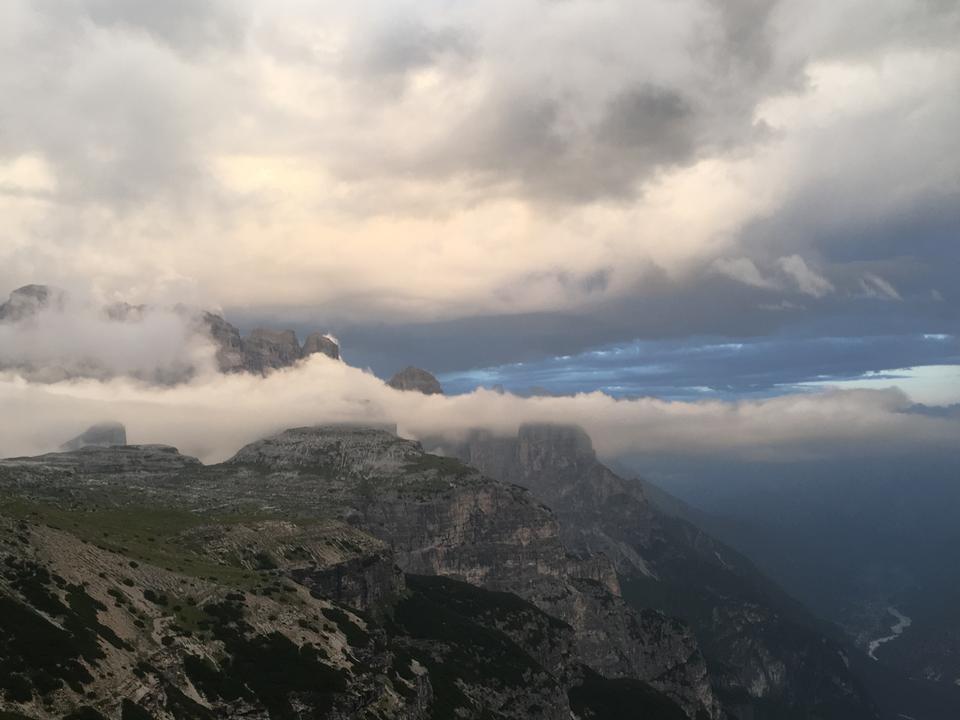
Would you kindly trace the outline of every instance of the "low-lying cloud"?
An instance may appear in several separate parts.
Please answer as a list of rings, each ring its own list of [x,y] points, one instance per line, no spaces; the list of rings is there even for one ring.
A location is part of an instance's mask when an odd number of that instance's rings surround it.
[[[122,375],[162,384],[181,381],[197,373],[207,375],[215,369],[215,349],[209,339],[199,332],[189,312],[166,308],[133,308],[128,311],[135,316],[125,320],[113,319],[102,308],[69,301],[64,307],[44,309],[28,319],[14,323],[0,323],[0,368],[15,369],[25,380],[35,382],[54,382],[79,377],[106,379]]]
[[[299,365],[267,376],[207,374],[175,386],[159,386],[127,378],[67,380],[45,384],[30,382],[12,371],[0,376],[0,457],[48,452],[92,423],[108,419],[126,423],[130,443],[166,443],[210,463],[226,459],[245,443],[288,427],[325,423],[394,423],[405,437],[454,436],[479,426],[509,435],[523,422],[579,423],[591,434],[600,453],[607,457],[651,453],[675,453],[781,459],[852,454],[878,454],[950,446],[960,431],[958,419],[909,413],[910,400],[898,390],[830,391],[751,401],[672,402],[648,398],[619,401],[599,392],[565,397],[525,398],[483,390],[450,397],[395,391],[370,373],[315,355]]]

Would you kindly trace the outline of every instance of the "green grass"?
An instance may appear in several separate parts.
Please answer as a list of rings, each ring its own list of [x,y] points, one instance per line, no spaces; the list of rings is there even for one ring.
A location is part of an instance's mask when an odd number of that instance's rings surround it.
[[[236,587],[253,588],[261,579],[257,573],[236,565],[223,565],[199,554],[181,535],[187,531],[197,527],[214,524],[226,526],[260,521],[272,517],[266,514],[243,514],[203,515],[175,508],[130,506],[121,508],[90,507],[67,509],[45,503],[5,498],[0,508],[0,513],[12,518],[59,529],[106,550],[118,553],[131,560],[171,570],[178,573]]]

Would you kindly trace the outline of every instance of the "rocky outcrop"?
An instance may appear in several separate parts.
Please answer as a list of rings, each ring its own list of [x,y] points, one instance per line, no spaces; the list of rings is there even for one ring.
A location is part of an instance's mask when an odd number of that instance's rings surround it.
[[[120,422],[105,422],[95,424],[79,435],[61,445],[60,450],[65,451],[77,450],[84,447],[100,447],[121,446],[127,444],[126,427]]]
[[[247,337],[242,337],[238,329],[218,315],[205,312],[201,318],[201,327],[215,344],[218,369],[224,373],[245,372],[257,374],[266,374],[274,370],[291,366],[303,359],[318,353],[336,360],[340,359],[339,346],[329,336],[312,332],[301,347],[294,330],[276,330],[261,328],[254,329]]]
[[[425,370],[411,366],[393,375],[387,383],[392,388],[403,391],[414,391],[429,395],[436,394],[443,394],[443,390],[441,385],[434,375]]]
[[[318,353],[325,355],[335,360],[340,360],[340,351],[338,343],[331,336],[315,332],[308,335],[304,342],[301,353],[303,357]]]
[[[279,331],[261,328],[256,328],[244,340],[245,369],[258,373],[264,373],[270,370],[291,366],[302,357],[301,349],[294,330]]]
[[[196,643],[174,631],[161,657],[170,658],[158,677],[184,677],[187,652],[212,660],[215,674],[233,672],[237,642],[261,644],[278,632],[301,649],[308,643],[323,648],[330,662],[349,671],[343,696],[330,700],[358,710],[393,694],[391,717],[414,717],[412,706],[441,717],[569,718],[573,697],[578,707],[609,691],[626,692],[640,717],[718,717],[703,660],[689,629],[657,612],[635,613],[621,596],[611,567],[599,557],[572,556],[564,548],[555,516],[522,488],[492,480],[454,460],[426,454],[419,445],[381,430],[328,427],[295,429],[249,445],[223,465],[203,466],[169,448],[142,446],[99,448],[0,462],[0,493],[16,493],[26,504],[13,503],[0,512],[33,513],[52,507],[51,523],[81,534],[117,556],[110,567],[133,561],[136,586],[149,563],[150,580],[142,583],[153,595],[177,593],[158,614],[132,615],[148,627],[168,627],[186,605],[178,590],[182,571],[192,570],[213,586],[203,593],[217,602]],[[220,691],[202,687],[192,682],[176,689],[223,716],[233,716]],[[110,571],[105,585],[91,584],[94,600],[108,606],[111,586],[124,580]],[[149,708],[160,718],[170,698],[148,681]],[[340,618],[335,621],[348,636],[343,642],[326,636],[328,622],[313,617]],[[392,679],[384,691],[373,692],[364,669]],[[274,602],[287,594],[282,577],[298,588],[289,605],[278,610]],[[336,603],[366,611],[365,621],[325,604]],[[231,591],[228,627],[220,627],[219,614]],[[270,699],[244,695],[245,712]],[[137,667],[137,653],[116,659],[122,668]],[[105,679],[83,691],[105,692],[112,682]],[[263,588],[268,588],[266,605],[258,601]]]
[[[605,677],[631,677],[644,680],[674,699],[692,715],[701,711],[714,718],[718,712],[702,658],[691,632],[656,612],[639,617],[620,596],[614,570],[602,556],[570,556],[561,539],[561,530],[553,514],[518,486],[493,481],[454,460],[426,454],[419,445],[382,431],[353,427],[293,429],[243,447],[224,467],[240,467],[247,473],[232,481],[270,497],[298,497],[301,512],[312,505],[329,513],[338,508],[338,516],[390,545],[402,570],[412,574],[446,576],[489,589],[517,595],[573,627],[576,658]]]
[[[31,284],[16,289],[11,292],[8,300],[0,305],[0,322],[19,322],[34,316],[42,310],[50,308],[62,307],[65,297],[64,291],[45,285]]]
[[[200,332],[206,332],[216,347],[216,360],[219,371],[227,373],[246,370],[245,365],[246,361],[243,342],[239,330],[220,316],[209,312],[203,312],[200,318]]]
[[[635,609],[656,608],[682,617],[693,629],[704,651],[716,689],[727,708],[736,715],[756,713],[762,707],[784,715],[823,712],[845,718],[874,718],[876,710],[848,666],[844,646],[822,634],[819,623],[760,575],[747,560],[685,521],[663,515],[647,499],[640,484],[622,479],[597,460],[590,438],[580,427],[543,424],[522,426],[516,436],[502,437],[483,431],[473,432],[465,442],[445,446],[446,451],[493,477],[526,487],[556,512],[565,545],[581,553],[601,553],[614,563],[625,597]]]

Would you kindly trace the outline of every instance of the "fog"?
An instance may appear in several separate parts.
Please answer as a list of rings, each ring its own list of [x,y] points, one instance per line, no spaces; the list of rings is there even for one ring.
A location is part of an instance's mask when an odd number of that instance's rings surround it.
[[[441,435],[453,436],[478,426],[508,435],[524,422],[580,423],[590,434],[603,457],[664,452],[773,459],[810,458],[844,454],[878,454],[948,447],[960,434],[958,419],[909,413],[910,401],[900,390],[825,391],[753,401],[668,402],[651,398],[618,400],[598,392],[573,396],[524,398],[485,390],[450,397],[395,391],[370,373],[316,354],[295,367],[263,376],[196,373],[188,382],[164,386],[128,377],[32,382],[14,370],[0,374],[0,457],[49,452],[96,421],[115,420],[127,425],[129,443],[167,443],[206,462],[224,461],[245,443],[285,428],[322,423],[396,423],[400,435],[412,438]]]
[[[80,376],[104,379],[124,375],[161,383],[177,382],[197,373],[206,375],[213,372],[215,350],[207,338],[197,333],[190,312],[184,309],[115,306],[115,312],[125,314],[125,321],[111,318],[105,309],[71,297],[62,306],[39,311],[24,321],[15,323],[0,323],[0,368],[15,368],[22,377],[30,381],[51,382]]]

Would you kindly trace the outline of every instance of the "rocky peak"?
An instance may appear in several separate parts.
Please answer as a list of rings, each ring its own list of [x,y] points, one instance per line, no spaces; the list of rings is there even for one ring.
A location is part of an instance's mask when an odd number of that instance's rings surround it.
[[[366,427],[346,425],[327,425],[291,429],[244,446],[226,463],[244,465],[262,465],[273,469],[309,468],[315,470],[358,471],[386,471],[400,468],[423,452],[418,443],[399,438],[386,427]]]
[[[142,476],[174,474],[185,469],[201,467],[201,463],[197,458],[181,454],[175,447],[156,444],[139,445],[116,445],[108,447],[90,445],[74,450],[24,458],[13,458],[0,460],[0,469],[16,469],[29,473],[35,473],[34,477],[43,485],[49,485],[49,476],[64,472],[70,478],[109,474],[123,478],[126,473]]]
[[[293,365],[301,356],[300,347],[295,332],[291,330],[284,330],[280,331],[261,328],[257,328],[244,340],[245,362],[247,369],[261,372]]]
[[[436,377],[426,370],[410,366],[395,374],[387,383],[392,388],[403,391],[414,391],[429,395],[436,394],[443,394],[443,389]]]
[[[62,290],[45,285],[35,284],[29,284],[16,289],[11,292],[7,301],[0,305],[0,321],[17,322],[35,315],[40,311],[48,308],[62,306],[65,294]]]
[[[327,335],[315,332],[307,336],[302,349],[302,356],[306,357],[310,355],[318,353],[323,354],[335,360],[340,360],[340,352],[339,345]]]
[[[220,372],[247,372],[263,374],[275,369],[292,366],[296,362],[318,352],[333,359],[340,359],[340,347],[328,336],[317,332],[309,334],[301,348],[294,330],[254,329],[246,338],[242,337],[238,329],[219,315],[204,311],[201,317],[201,326],[217,347],[216,358]]]
[[[200,319],[203,328],[216,346],[216,358],[220,372],[235,372],[245,370],[244,346],[238,329],[220,316],[209,312],[203,312]]]
[[[127,444],[126,427],[120,422],[105,422],[93,425],[84,432],[61,445],[60,450],[65,451],[71,451],[90,446],[100,447],[123,446]]]

